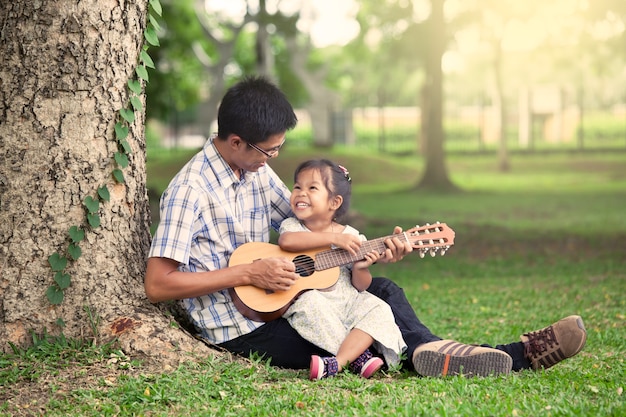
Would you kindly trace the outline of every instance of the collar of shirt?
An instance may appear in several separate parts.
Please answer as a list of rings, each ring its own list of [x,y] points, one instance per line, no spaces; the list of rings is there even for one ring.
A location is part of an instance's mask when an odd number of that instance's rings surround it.
[[[242,170],[241,171],[241,175],[238,177],[228,163],[224,159],[215,146],[214,142],[218,135],[212,134],[207,141],[203,150],[206,158],[209,162],[209,164],[214,173],[214,177],[222,187],[227,188],[241,185],[250,180],[251,175],[257,174]],[[225,172],[228,175],[224,175]]]

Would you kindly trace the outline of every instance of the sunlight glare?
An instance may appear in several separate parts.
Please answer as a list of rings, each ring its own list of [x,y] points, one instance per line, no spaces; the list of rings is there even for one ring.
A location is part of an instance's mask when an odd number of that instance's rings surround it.
[[[267,2],[268,13],[274,13],[279,9],[288,16],[300,11],[300,18],[297,24],[299,31],[310,34],[313,44],[317,47],[325,47],[331,45],[345,45],[358,35],[360,27],[355,18],[358,11],[358,5],[355,0],[302,0],[289,2],[271,1]],[[223,19],[236,23],[241,23],[246,13],[246,4],[249,4],[253,14],[257,12],[259,5],[257,1],[205,0],[205,8],[208,13],[216,15]]]
[[[529,51],[538,47],[549,37],[553,39],[561,39],[561,43],[566,44],[571,42],[571,38],[565,35],[567,32],[567,27],[571,22],[572,17],[577,11],[580,5],[569,0],[556,0],[551,3],[545,4],[536,14],[525,20],[504,17],[505,25],[504,29],[502,46],[504,50],[513,51]]]
[[[315,46],[322,47],[333,45],[345,45],[357,36],[360,30],[360,26],[355,19],[358,9],[358,4],[353,0],[319,0],[315,1],[304,1],[303,6],[300,12],[301,17],[298,23],[298,29],[306,33],[309,33]]]

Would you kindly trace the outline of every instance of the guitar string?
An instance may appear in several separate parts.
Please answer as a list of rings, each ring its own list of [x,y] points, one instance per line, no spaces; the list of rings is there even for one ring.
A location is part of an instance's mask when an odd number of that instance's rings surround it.
[[[328,269],[335,266],[357,261],[364,259],[365,254],[373,250],[378,250],[381,254],[386,248],[383,242],[387,239],[396,236],[392,235],[372,240],[364,241],[356,256],[351,255],[349,252],[343,249],[334,249],[320,252],[316,255],[315,262],[315,269],[318,270]],[[428,244],[437,246],[431,248],[431,252],[434,248],[436,250],[440,248],[439,244],[443,245],[443,239],[439,239],[439,242],[435,243],[432,239],[428,239],[428,234],[443,231],[438,225],[423,227],[424,233],[420,235],[418,231],[412,232],[411,235],[424,236],[424,239],[418,241],[420,245],[424,245],[424,241],[428,241]],[[410,243],[406,231],[403,235],[408,243]],[[420,249],[421,254],[426,253],[427,248]]]
[[[356,255],[351,255],[346,249],[335,249],[321,252],[316,255],[316,270],[326,269],[337,265],[341,265],[361,260],[365,258],[365,254],[375,250],[381,253],[385,250],[384,242],[389,236],[380,238],[363,242]]]
[[[376,249],[381,254],[386,248],[383,242],[394,235],[392,235],[372,240],[364,241],[356,256],[343,249],[333,249],[317,253],[314,259],[308,256],[305,262],[301,261],[297,263],[303,267],[306,271],[328,269],[339,265],[343,265],[363,259],[365,254]],[[427,238],[429,233],[441,231],[439,227],[434,225],[429,228],[424,228],[425,232],[421,235],[417,232],[411,232],[410,236],[421,236],[425,239],[415,241],[421,245],[436,245],[430,249],[435,250],[443,248],[443,239],[440,239],[436,242]],[[411,243],[405,231],[403,235],[406,241]],[[420,249],[423,253],[427,252],[427,248]]]

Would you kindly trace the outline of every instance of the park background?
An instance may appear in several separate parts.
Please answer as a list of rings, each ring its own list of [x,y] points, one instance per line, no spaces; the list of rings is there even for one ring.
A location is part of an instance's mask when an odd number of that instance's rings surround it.
[[[590,336],[582,354],[548,371],[524,372],[509,377],[426,379],[396,369],[366,381],[349,374],[317,384],[306,380],[306,371],[281,371],[259,357],[243,361],[220,352],[183,362],[178,367],[158,366],[111,341],[105,344],[96,331],[81,338],[33,331],[30,344],[0,355],[0,413],[7,415],[610,415],[624,415],[625,292],[626,188],[626,5],[620,1],[418,1],[257,1],[163,1],[163,16],[158,18],[160,46],[149,51],[155,65],[146,88],[147,185],[154,225],[158,221],[157,200],[170,179],[213,131],[217,102],[227,87],[248,74],[265,74],[276,82],[297,107],[300,123],[272,165],[288,184],[297,162],[310,157],[329,157],[347,166],[354,181],[353,221],[368,237],[386,235],[395,224],[405,227],[437,221],[447,222],[457,232],[455,246],[443,257],[410,257],[397,265],[379,266],[374,273],[389,276],[403,287],[419,315],[437,334],[470,343],[508,342],[570,314],[582,314]]]

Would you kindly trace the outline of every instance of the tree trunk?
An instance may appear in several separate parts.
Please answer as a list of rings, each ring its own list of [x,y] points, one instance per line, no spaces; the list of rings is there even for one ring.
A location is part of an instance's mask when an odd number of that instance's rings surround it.
[[[498,160],[498,170],[502,172],[506,172],[510,170],[510,162],[507,142],[506,129],[506,105],[504,93],[502,69],[503,67],[503,54],[500,38],[494,42],[494,59],[493,63],[494,79],[494,88],[493,103],[497,111],[498,129],[498,150],[497,154]]]
[[[308,69],[307,64],[311,49],[310,40],[305,40],[303,45],[298,43],[297,32],[286,38],[286,42],[290,58],[290,67],[307,91],[309,98],[306,108],[310,116],[313,135],[313,144],[317,147],[331,147],[334,143],[334,139],[331,135],[331,112],[337,109],[337,104],[339,101],[335,93],[330,90],[325,86],[323,81],[327,74],[328,70],[326,66],[322,66],[314,70]]]
[[[449,178],[445,162],[443,120],[443,88],[442,57],[444,52],[446,35],[443,8],[444,0],[432,0],[431,15],[428,22],[430,39],[426,60],[426,70],[424,90],[422,96],[422,145],[425,152],[425,171],[418,185],[419,189],[430,189],[440,191],[449,191],[457,189]]]
[[[209,96],[207,100],[201,105],[203,118],[199,121],[203,133],[207,138],[212,132],[213,124],[217,119],[218,107],[226,88],[226,81],[225,68],[232,62],[237,41],[240,33],[247,24],[255,18],[247,11],[242,22],[238,24],[224,22],[223,27],[216,27],[207,17],[207,11],[204,2],[198,1],[196,5],[196,15],[203,29],[203,33],[208,40],[218,51],[212,58],[200,47],[194,47],[195,55],[203,66],[206,72]],[[214,32],[218,33],[222,31],[228,32],[229,36],[215,36]]]
[[[270,25],[270,16],[267,10],[266,1],[264,0],[259,0],[259,10],[256,16],[257,26],[258,24],[255,42],[256,54],[256,73],[259,75],[276,82],[275,69],[275,61],[274,54],[272,50],[270,34],[268,30],[268,25]]]
[[[67,0],[37,2],[24,0],[0,2],[0,167],[0,242],[0,348],[6,352],[11,344],[26,345],[31,332],[57,334],[61,332],[68,337],[95,337],[101,340],[118,337],[123,349],[130,353],[143,353],[168,359],[176,344],[189,349],[199,344],[182,332],[170,328],[168,319],[146,300],[142,284],[150,241],[145,161],[144,114],[137,111],[127,139],[132,150],[122,184],[113,180],[114,154],[118,149],[114,127],[129,98],[126,82],[133,77],[142,45],[148,2],[88,0],[79,2]],[[63,270],[72,278],[62,303],[53,306],[46,296],[46,291],[56,281],[48,259],[53,253],[66,254],[69,242],[68,231],[73,225],[85,231],[85,237],[79,244],[82,253]],[[84,202],[86,196],[98,200],[98,187],[106,186],[110,193],[109,201],[102,200],[97,213],[102,221],[99,227],[88,227]]]

